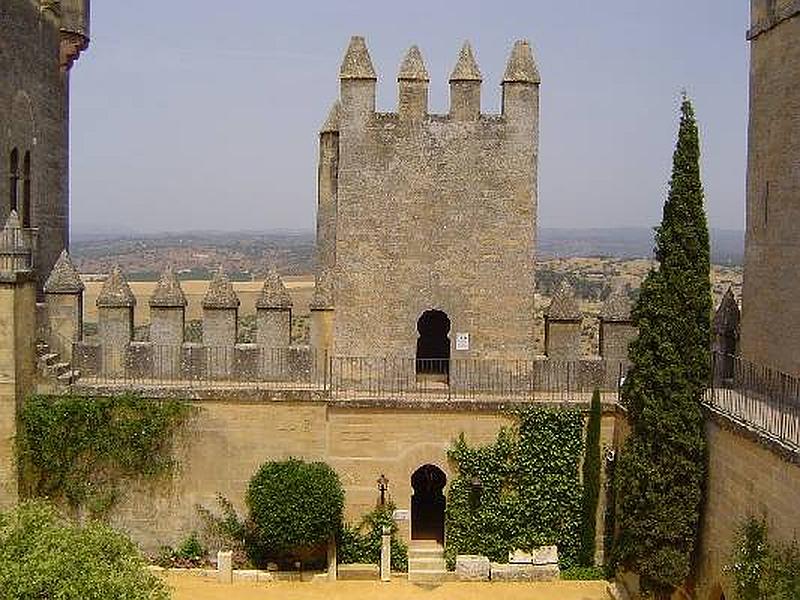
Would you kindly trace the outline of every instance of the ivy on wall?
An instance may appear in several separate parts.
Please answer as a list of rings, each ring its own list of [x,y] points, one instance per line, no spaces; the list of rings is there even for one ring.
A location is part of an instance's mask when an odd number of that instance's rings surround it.
[[[337,537],[338,549],[338,560],[341,564],[364,563],[380,564],[380,559],[383,531],[384,527],[389,527],[391,531],[391,570],[397,572],[406,572],[408,568],[408,547],[399,536],[397,523],[393,520],[394,504],[387,503],[366,514],[357,526],[343,524]]]
[[[488,556],[492,561],[507,562],[509,551],[516,549],[526,550],[545,545],[557,544],[562,568],[576,564],[581,543],[582,489],[579,470],[583,449],[584,414],[576,410],[560,410],[529,407],[515,412],[517,421],[514,427],[501,429],[494,443],[480,447],[469,447],[462,434],[448,453],[457,473],[450,486],[446,511],[447,538],[446,557],[451,566],[457,554],[479,554]]]
[[[76,512],[84,512],[97,517],[105,515],[112,507],[119,495],[119,486],[122,481],[139,477],[151,479],[169,473],[175,465],[171,443],[175,432],[187,419],[193,410],[188,403],[176,400],[162,401],[146,399],[130,394],[106,397],[60,396],[32,396],[24,404],[19,416],[20,424],[17,443],[23,492],[28,496],[46,497],[68,506]]]

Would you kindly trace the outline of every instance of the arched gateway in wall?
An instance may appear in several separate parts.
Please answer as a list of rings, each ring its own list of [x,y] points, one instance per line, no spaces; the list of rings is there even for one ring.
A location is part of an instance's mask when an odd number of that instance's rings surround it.
[[[426,310],[419,318],[417,324],[418,336],[416,350],[416,370],[417,376],[447,383],[449,378],[450,340],[449,335],[451,327],[450,319],[445,312],[438,310]]]
[[[427,464],[418,468],[411,476],[411,481],[413,492],[411,503],[411,540],[434,540],[444,544],[445,505],[444,489],[446,484],[446,475],[438,466]]]

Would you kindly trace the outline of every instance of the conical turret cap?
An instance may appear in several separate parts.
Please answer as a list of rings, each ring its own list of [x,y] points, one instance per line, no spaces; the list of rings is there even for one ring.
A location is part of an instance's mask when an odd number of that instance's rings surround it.
[[[560,285],[551,302],[545,314],[549,319],[553,320],[572,321],[581,319],[581,315],[573,289],[566,279]]]
[[[186,298],[176,274],[173,266],[169,263],[162,273],[158,283],[153,292],[148,303],[151,307],[170,308],[174,308],[185,307],[187,303]]]
[[[601,320],[609,322],[627,322],[631,320],[631,304],[627,293],[627,289],[621,285],[615,285],[604,303],[600,313]]]
[[[399,81],[407,80],[416,81],[429,81],[429,76],[421,52],[417,46],[413,45],[409,49],[401,65],[398,77]]]
[[[340,68],[340,79],[377,79],[367,47],[364,38],[360,36],[353,36],[351,39]]]
[[[83,291],[85,287],[75,266],[65,248],[60,255],[44,285],[44,292],[50,294],[77,294]]]
[[[529,44],[527,40],[520,40],[515,43],[508,61],[507,66],[503,80],[504,83],[509,83],[516,82],[538,84],[541,80],[540,75]]]
[[[714,316],[713,325],[715,332],[724,334],[732,332],[738,332],[740,320],[740,310],[731,286],[729,286]]]
[[[221,265],[214,274],[202,303],[203,308],[212,309],[234,309],[239,307],[240,303],[231,283],[224,271]]]
[[[340,103],[339,99],[332,105],[326,120],[320,130],[320,133],[334,133],[339,131]]]
[[[280,276],[275,268],[271,267],[267,274],[260,294],[256,302],[256,307],[264,309],[287,309],[292,307],[293,303],[291,298]]]
[[[467,40],[462,47],[459,56],[458,61],[450,76],[450,81],[482,81],[482,76],[474,56],[470,43]]]
[[[136,300],[119,266],[115,265],[109,275],[106,279],[97,298],[96,302],[97,308],[118,308],[135,307]]]

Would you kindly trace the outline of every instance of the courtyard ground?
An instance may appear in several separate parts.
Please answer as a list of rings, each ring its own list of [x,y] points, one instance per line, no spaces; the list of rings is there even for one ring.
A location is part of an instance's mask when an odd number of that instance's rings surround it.
[[[490,598],[501,600],[607,600],[606,583],[601,581],[564,581],[528,584],[522,583],[449,583],[438,586],[422,586],[396,581],[389,583],[369,582],[293,583],[283,582],[264,584],[248,583],[220,584],[214,581],[185,574],[169,573],[166,578],[173,591],[172,600],[414,600],[484,600]]]

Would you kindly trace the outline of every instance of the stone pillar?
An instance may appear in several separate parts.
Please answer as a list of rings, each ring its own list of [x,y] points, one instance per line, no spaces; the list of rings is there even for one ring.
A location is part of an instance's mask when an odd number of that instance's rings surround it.
[[[337,568],[338,564],[337,553],[337,548],[335,536],[333,536],[329,541],[327,549],[327,569],[328,581],[333,582],[337,580]]]
[[[203,311],[203,343],[205,347],[208,371],[214,378],[225,378],[231,376],[234,350],[238,334],[238,310],[240,302],[233,288],[222,267],[220,267],[213,277],[202,303]]]
[[[73,344],[82,340],[83,322],[83,299],[84,285],[66,250],[63,250],[44,285],[44,290],[47,320],[47,341],[51,351],[59,354],[62,360],[71,363]]]
[[[98,331],[101,348],[101,358],[102,370],[105,375],[122,375],[125,371],[125,356],[128,347],[133,338],[135,298],[123,275],[119,266],[115,266],[105,281],[96,302],[98,310]]]
[[[615,286],[604,304],[600,314],[599,333],[599,345],[598,352],[604,362],[606,386],[613,389],[620,384],[620,378],[627,369],[629,344],[636,338],[638,332],[631,319],[631,305],[628,295],[628,287]]]
[[[382,532],[380,564],[380,577],[382,582],[387,582],[391,581],[391,528],[384,526]]]
[[[232,551],[224,551],[220,550],[217,555],[218,582],[226,584],[231,584],[233,581]]]
[[[176,376],[180,370],[182,350],[182,345],[184,341],[186,299],[172,265],[168,265],[163,272],[158,283],[149,300],[150,314],[150,340],[153,345],[153,360],[154,376]]]
[[[428,94],[429,76],[421,54],[417,46],[412,46],[408,51],[401,66],[398,76],[398,92],[399,96],[398,107],[398,114],[401,121],[414,121],[418,122],[426,117],[428,110]]]
[[[713,321],[713,333],[712,350],[715,355],[714,361],[715,369],[714,377],[718,379],[731,379],[734,374],[735,358],[739,353],[740,327],[741,315],[739,307],[731,287],[729,287],[724,296],[715,314]]]
[[[336,199],[338,191],[339,137],[339,126],[340,104],[338,99],[331,108],[328,116],[320,131],[319,138],[318,189],[316,244],[315,260],[317,269],[332,269],[335,265],[335,250],[337,211]]]
[[[473,54],[470,43],[466,41],[461,50],[458,61],[450,77],[450,117],[458,121],[477,121],[480,115],[481,103],[481,90],[482,76]]]
[[[280,276],[274,268],[270,268],[267,274],[260,294],[256,301],[257,335],[256,339],[259,354],[258,370],[261,377],[270,379],[282,377],[286,371],[286,367],[289,363],[289,354],[288,349],[291,343],[292,309],[293,304]]]
[[[545,352],[549,359],[563,361],[574,361],[579,359],[581,355],[581,327],[582,317],[571,285],[565,279],[562,283],[553,297],[550,305],[545,312]]]
[[[17,413],[23,399],[33,390],[35,371],[36,285],[31,265],[31,248],[15,231],[9,232],[9,226],[15,223],[8,223],[0,236],[0,511],[16,505],[19,499],[17,462],[14,440],[17,434]]]
[[[334,304],[332,278],[329,271],[324,271],[317,278],[315,285],[315,291],[310,304],[310,346],[315,351],[318,364],[321,365],[326,356],[333,356]]]

